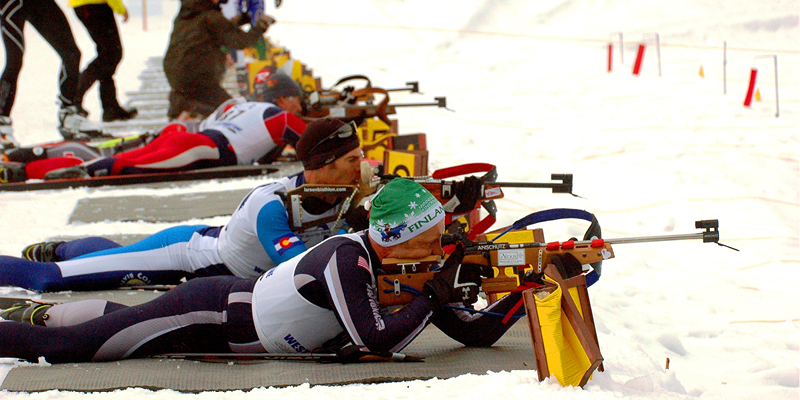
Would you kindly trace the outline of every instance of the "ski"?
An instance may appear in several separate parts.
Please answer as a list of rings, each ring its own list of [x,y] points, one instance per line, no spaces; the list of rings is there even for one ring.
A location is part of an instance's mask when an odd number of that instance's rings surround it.
[[[221,167],[186,171],[154,173],[150,174],[139,174],[68,179],[57,179],[44,181],[26,182],[14,182],[0,184],[0,191],[29,191],[85,187],[118,186],[167,182],[218,179],[225,179],[260,176],[277,172],[281,169],[272,165],[255,165],[251,166],[237,166]]]
[[[57,301],[40,299],[36,299],[21,297],[0,297],[0,311],[13,307],[20,304],[30,304],[34,303],[41,304],[60,304],[61,302]]]
[[[0,296],[0,311],[13,307],[13,306],[25,303],[32,304],[50,304],[54,305],[58,304],[62,304],[75,300],[73,299],[49,299],[26,297]],[[150,285],[128,286],[123,286],[118,288],[104,289],[108,291],[154,291],[165,292],[171,290],[178,285],[165,285]]]

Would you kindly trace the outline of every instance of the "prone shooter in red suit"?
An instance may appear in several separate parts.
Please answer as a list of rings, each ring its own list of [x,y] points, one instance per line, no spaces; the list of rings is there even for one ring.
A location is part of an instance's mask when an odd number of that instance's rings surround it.
[[[50,171],[43,178],[48,179],[151,173],[237,165],[250,165],[255,162],[268,163],[277,158],[286,144],[295,144],[306,125],[299,117],[302,111],[302,89],[292,78],[280,72],[261,74],[255,83],[254,102],[229,101],[224,104],[201,124],[199,133],[187,132],[182,124],[173,124],[166,127],[158,137],[144,147],[115,155],[84,162],[78,166]]]

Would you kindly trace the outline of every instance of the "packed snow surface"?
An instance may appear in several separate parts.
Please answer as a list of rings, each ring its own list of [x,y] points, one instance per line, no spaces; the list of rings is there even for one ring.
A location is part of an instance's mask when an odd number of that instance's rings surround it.
[[[601,281],[590,289],[605,369],[583,388],[563,388],[552,378],[538,383],[535,371],[498,371],[449,379],[373,385],[261,388],[246,392],[187,394],[133,388],[109,393],[84,394],[52,391],[40,394],[0,393],[1,398],[86,398],[313,399],[324,397],[387,399],[405,398],[634,399],[798,399],[800,368],[800,261],[798,251],[798,139],[800,135],[800,3],[796,0],[671,0],[544,0],[540,1],[416,0],[287,0],[280,9],[267,8],[279,22],[269,30],[270,38],[289,49],[329,86],[342,76],[365,73],[375,85],[390,88],[419,80],[423,95],[395,94],[393,102],[422,102],[446,95],[449,109],[405,108],[398,112],[400,133],[427,132],[431,168],[435,169],[470,162],[495,163],[502,181],[544,182],[554,173],[573,173],[575,197],[533,189],[505,189],[506,198],[498,201],[500,227],[537,210],[559,207],[583,208],[597,215],[606,238],[693,233],[695,220],[720,219],[721,242],[741,251],[693,241],[615,245],[616,258],[605,262]],[[0,254],[17,255],[25,245],[61,234],[155,233],[169,225],[138,222],[104,222],[80,225],[67,223],[75,203],[82,198],[220,190],[255,186],[262,181],[249,179],[230,182],[205,182],[182,189],[86,189],[0,194],[4,228],[0,234]],[[18,140],[27,145],[58,139],[55,98],[59,59],[28,24],[25,59],[12,116]],[[120,25],[125,55],[116,76],[120,96],[139,88],[139,75],[149,57],[164,55],[177,0],[149,1],[146,31],[139,1],[129,1],[130,22]],[[85,64],[94,57],[93,43],[64,0],[56,0],[68,16]],[[584,234],[585,223],[564,221],[543,224],[547,240],[563,240]],[[757,69],[757,96],[749,109],[743,106],[752,67]],[[96,121],[102,114],[93,88],[84,104]],[[639,43],[646,44],[640,76],[631,74]],[[613,70],[608,72],[608,43],[613,43]],[[10,360],[0,367],[5,373],[14,366]],[[220,218],[199,222],[222,225]]]

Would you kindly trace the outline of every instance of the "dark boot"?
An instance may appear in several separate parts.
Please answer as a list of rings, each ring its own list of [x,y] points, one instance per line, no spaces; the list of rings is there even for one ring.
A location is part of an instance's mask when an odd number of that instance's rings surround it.
[[[138,115],[138,110],[132,107],[127,109],[117,106],[119,107],[108,109],[104,109],[102,118],[103,122],[121,121],[130,120]]]
[[[23,182],[27,180],[27,176],[24,163],[12,162],[9,161],[7,162],[0,161],[0,183]]]
[[[52,262],[63,261],[56,253],[56,248],[60,245],[64,243],[64,241],[57,241],[55,242],[42,242],[33,244],[28,246],[22,250],[22,258],[32,261],[41,262]]]
[[[101,104],[104,110],[102,118],[103,122],[120,121],[125,121],[133,118],[138,114],[138,110],[135,108],[124,108],[119,105],[116,95],[116,87],[113,78],[110,76],[103,79],[99,79],[99,88]],[[121,59],[121,51],[119,57]]]

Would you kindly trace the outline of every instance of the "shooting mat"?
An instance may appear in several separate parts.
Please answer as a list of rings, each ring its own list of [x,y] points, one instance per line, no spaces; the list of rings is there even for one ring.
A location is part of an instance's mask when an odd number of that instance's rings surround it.
[[[405,350],[406,354],[425,357],[425,361],[420,363],[377,362],[352,364],[325,364],[308,361],[269,361],[233,364],[161,359],[140,359],[101,363],[74,363],[46,366],[30,365],[13,368],[2,383],[0,390],[34,392],[53,390],[86,391],[107,391],[131,387],[155,389],[170,389],[185,392],[248,390],[253,388],[291,386],[307,383],[313,385],[328,385],[401,381],[438,377],[444,379],[469,373],[481,375],[491,371],[535,369],[535,364],[528,327],[524,320],[518,323],[491,348],[467,348],[444,335],[431,325]],[[154,197],[144,196],[96,197],[80,200],[70,218],[70,222],[126,221],[173,222],[230,214],[249,190],[234,190],[224,192],[200,193]],[[94,292],[68,292],[42,295],[42,300],[75,301],[83,299],[101,298],[129,305],[135,305],[155,298],[161,292],[130,289]],[[124,245],[143,239],[144,235],[118,235],[110,238]],[[296,172],[285,168],[280,174],[284,176]],[[73,238],[61,235],[60,241]]]
[[[179,222],[195,219],[201,219],[227,215],[231,214],[251,188],[225,191],[183,194],[166,196],[146,196],[142,195],[128,196],[93,197],[79,200],[69,219],[69,223],[89,223],[107,221],[140,221],[156,223],[161,222]],[[274,164],[279,171],[265,176],[265,178],[274,179],[294,174],[303,170],[299,163]],[[260,179],[253,182],[253,187],[266,183],[267,180]]]
[[[527,326],[523,320],[516,324],[492,348],[467,348],[449,338],[431,325],[405,350],[405,354],[425,357],[425,362],[416,363],[378,362],[346,364],[326,364],[308,361],[261,361],[253,363],[217,363],[182,360],[152,359],[139,359],[100,363],[74,363],[45,366],[20,366],[11,370],[0,388],[9,391],[37,392],[51,390],[86,391],[107,391],[131,387],[154,389],[170,389],[183,392],[246,390],[259,387],[278,387],[299,385],[305,383],[313,385],[331,385],[404,381],[437,377],[443,379],[470,373],[478,375],[493,371],[534,369],[535,363]],[[155,294],[145,291],[110,291],[90,293],[90,295],[128,300],[149,300]],[[71,294],[69,301],[84,297]],[[63,295],[51,295],[46,298],[55,299]]]

